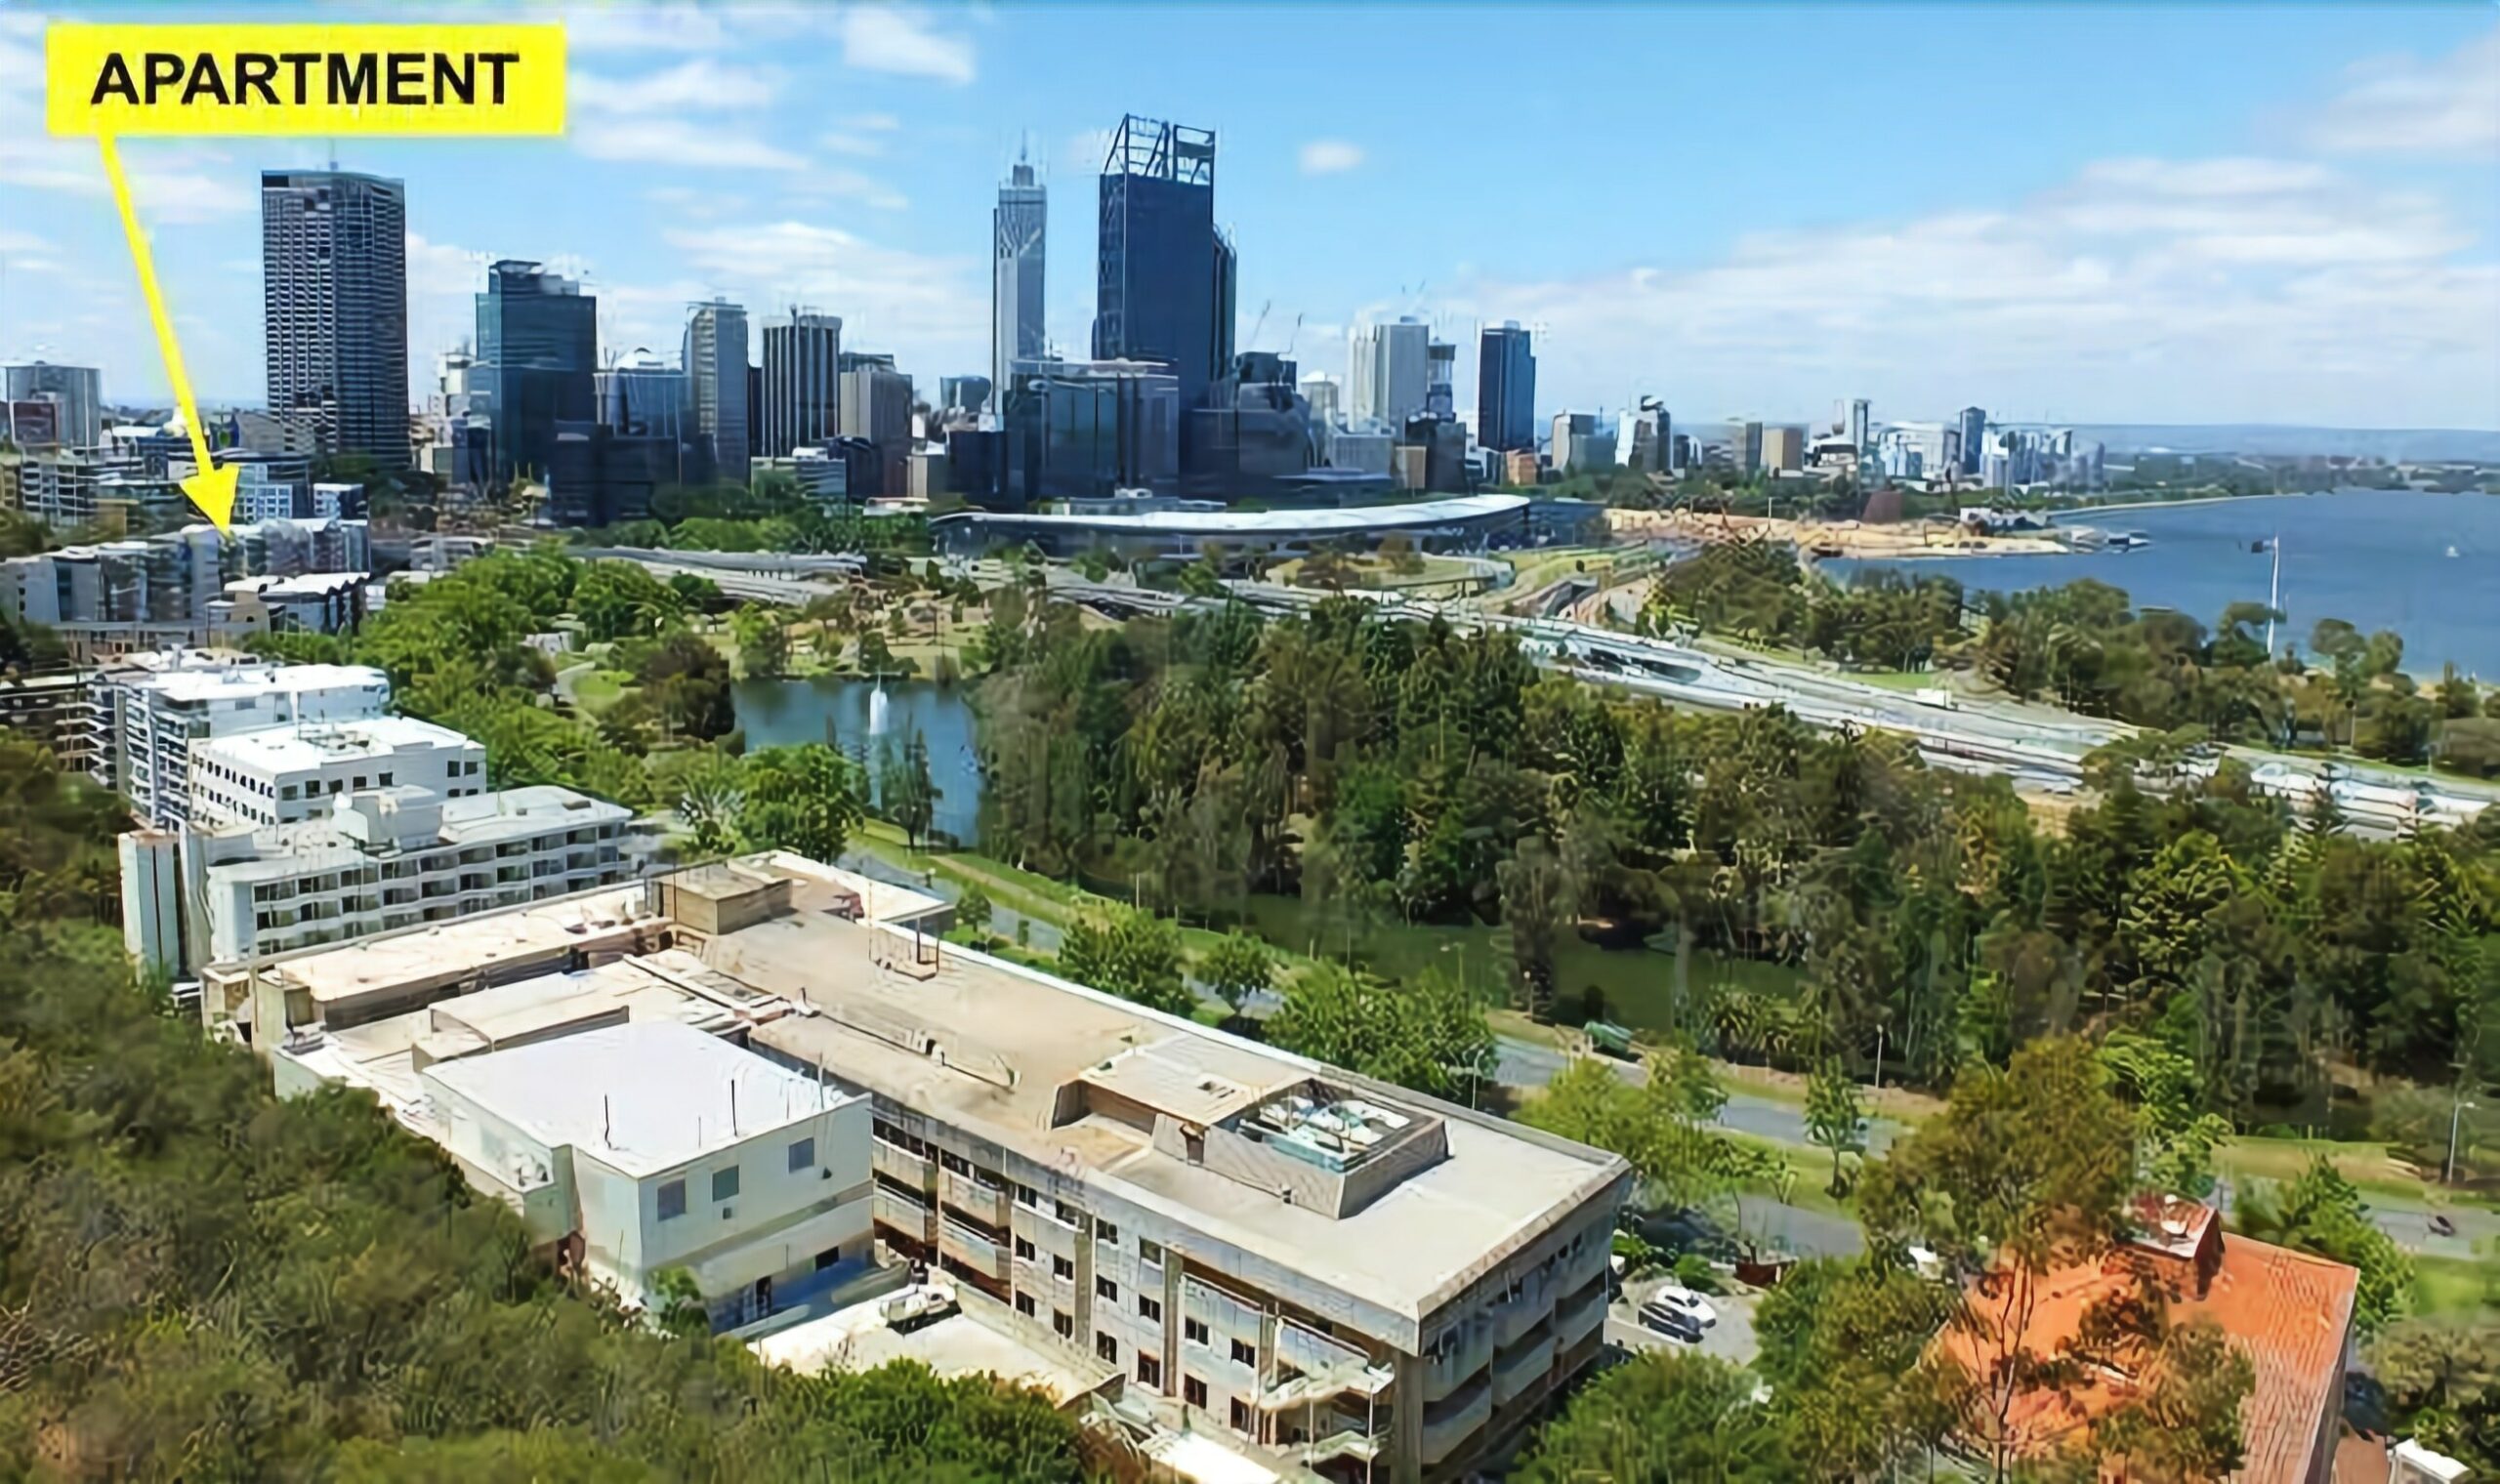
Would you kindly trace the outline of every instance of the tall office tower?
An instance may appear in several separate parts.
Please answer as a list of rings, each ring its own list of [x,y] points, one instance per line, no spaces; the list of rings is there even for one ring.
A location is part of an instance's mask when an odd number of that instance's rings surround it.
[[[1353,417],[1402,428],[1406,420],[1423,412],[1430,388],[1430,327],[1413,316],[1402,316],[1396,323],[1368,325],[1356,330],[1350,363],[1349,390]]]
[[[688,389],[687,434],[709,447],[720,480],[744,485],[749,477],[749,411],[747,395],[748,340],[745,310],[738,305],[718,301],[690,305],[682,359]]]
[[[1626,415],[1621,426],[1619,440],[1619,458],[1624,467],[1643,473],[1669,474],[1674,468],[1672,453],[1674,436],[1671,417],[1667,409],[1654,397],[1643,396],[1634,411]]]
[[[1735,474],[1749,475],[1760,472],[1763,467],[1764,427],[1760,422],[1732,418],[1727,426],[1730,461]]]
[[[1477,439],[1481,447],[1505,452],[1535,448],[1535,432],[1533,414],[1535,368],[1530,332],[1512,320],[1501,326],[1485,328],[1480,334]]]
[[[559,422],[587,423],[595,420],[597,357],[596,300],[571,280],[546,270],[536,262],[502,260],[489,267],[487,291],[477,296],[478,348],[472,385],[487,396],[491,421],[492,477],[498,484],[521,475],[545,480],[554,467]]]
[[[339,171],[267,171],[262,177],[266,394],[271,412],[308,411],[320,417],[323,451],[364,455],[383,468],[404,468],[410,458],[404,186],[400,181]]]
[[[880,473],[878,492],[890,496],[903,494],[912,443],[912,380],[893,368],[891,355],[866,359],[841,374],[841,425],[845,438],[864,439],[876,449]]]
[[[1959,416],[1959,458],[1960,472],[1967,474],[1979,473],[1986,440],[1987,416],[1983,409],[1974,406],[1963,409]]]
[[[1131,116],[1125,116],[1111,141],[1099,186],[1098,302],[1092,347],[1096,358],[1162,362],[1172,367],[1184,408],[1199,405],[1209,383],[1229,372],[1233,350],[1232,304],[1237,264],[1232,248],[1214,225],[1215,137],[1212,132]]]
[[[1312,427],[1324,436],[1326,431],[1339,425],[1342,414],[1339,384],[1333,379],[1321,374],[1314,374],[1302,380],[1300,390],[1309,405]]]
[[[751,410],[757,420],[762,457],[787,458],[796,447],[822,446],[841,434],[840,317],[792,308],[787,314],[768,320],[763,328],[762,405]]]
[[[646,348],[639,348],[596,376],[600,422],[619,433],[676,438],[681,432],[687,393],[685,372],[668,364]]]
[[[1854,398],[1847,401],[1844,408],[1844,419],[1837,426],[1849,439],[1852,447],[1862,453],[1871,448],[1870,401],[1865,398]]]
[[[1047,192],[1028,162],[1020,157],[1007,183],[1000,186],[993,214],[993,289],[991,387],[1002,390],[1009,385],[1016,361],[1039,359],[1045,352],[1045,250]]]
[[[1428,344],[1426,399],[1423,415],[1437,421],[1450,421],[1456,418],[1454,395],[1454,372],[1457,350],[1454,344],[1435,341]]]
[[[52,402],[57,406],[50,441],[69,448],[92,449],[102,444],[101,379],[98,369],[37,361],[9,364],[0,375],[5,378],[5,393],[0,402],[11,403]]]

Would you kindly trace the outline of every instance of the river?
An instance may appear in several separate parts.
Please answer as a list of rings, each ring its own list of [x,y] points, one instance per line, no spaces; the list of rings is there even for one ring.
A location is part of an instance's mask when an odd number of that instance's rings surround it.
[[[2272,559],[2253,545],[2280,536],[2282,560],[2280,605],[2288,616],[2276,644],[2305,643],[2318,619],[2340,617],[2364,632],[2392,629],[2405,640],[2405,668],[2419,678],[2436,678],[2446,663],[2486,680],[2500,680],[2500,496],[2345,489],[2322,495],[2264,497],[2063,515],[2061,523],[2144,533],[2151,545],[2132,552],[2038,556],[1952,556],[1883,562],[1827,559],[1819,565],[1844,577],[1859,568],[1882,565],[1912,575],[1948,575],[1973,590],[2021,591],[2091,578],[2127,591],[2138,606],[2176,608],[2211,626],[2231,601],[2267,601]]]
[[[939,792],[934,824],[939,834],[968,846],[976,842],[981,783],[978,760],[976,716],[967,691],[919,680],[886,683],[882,733],[872,730],[877,685],[859,679],[816,678],[798,680],[741,681],[734,688],[735,715],[750,748],[825,741],[867,766],[873,787],[881,742],[899,746],[915,727],[922,734],[929,752],[932,777]]]

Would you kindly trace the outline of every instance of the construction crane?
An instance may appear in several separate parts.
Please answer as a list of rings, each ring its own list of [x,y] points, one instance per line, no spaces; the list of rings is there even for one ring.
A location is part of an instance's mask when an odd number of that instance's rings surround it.
[[[1263,304],[1252,330],[1243,343],[1245,348],[1254,349],[1265,320],[1273,304],[1271,299]]]
[[[1298,311],[1295,317],[1293,327],[1281,355],[1285,358],[1290,358],[1305,317],[1303,312]]]

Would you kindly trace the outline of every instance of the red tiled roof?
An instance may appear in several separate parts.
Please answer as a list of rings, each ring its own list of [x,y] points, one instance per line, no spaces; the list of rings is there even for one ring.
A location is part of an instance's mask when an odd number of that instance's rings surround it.
[[[2044,1274],[2022,1348],[2033,1355],[2055,1355],[2076,1338],[2083,1316],[2094,1304],[2128,1295],[2143,1264],[2150,1263],[2172,1291],[2171,1323],[2211,1320],[2252,1363],[2253,1387],[2241,1410],[2244,1456],[2240,1484],[2298,1484],[2311,1476],[2314,1455],[2335,1441],[2321,1422],[2340,1405],[2345,1354],[2353,1318],[2357,1273],[2348,1266],[2245,1237],[2221,1238],[2209,1209],[2183,1205],[2147,1216],[2146,1235],[2103,1258]],[[2085,1424],[2135,1397],[2148,1379],[2105,1373],[2062,1394],[2037,1390],[2014,1398],[2005,1421],[2017,1453],[2036,1454],[2067,1447]],[[1948,1328],[1938,1346],[1984,1382],[1994,1347],[1980,1335]],[[2199,1293],[2197,1257],[2211,1244],[2211,1276]]]

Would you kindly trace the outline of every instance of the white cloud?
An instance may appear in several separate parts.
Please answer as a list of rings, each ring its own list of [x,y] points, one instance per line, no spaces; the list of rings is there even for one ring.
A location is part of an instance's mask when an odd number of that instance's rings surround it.
[[[2404,56],[2361,62],[2347,72],[2347,88],[2316,114],[2308,132],[2316,147],[2339,153],[2396,152],[2500,158],[2500,30],[2494,28],[2443,58],[2425,60]]]
[[[1063,146],[1064,161],[1067,168],[1090,175],[1101,170],[1108,153],[1114,132],[1104,127],[1080,131],[1070,136]]]
[[[1299,154],[1300,169],[1304,175],[1321,175],[1353,171],[1364,162],[1365,151],[1356,144],[1342,140],[1314,140],[1302,145]]]
[[[701,122],[675,116],[655,115],[602,121],[567,131],[574,149],[594,159],[632,161],[648,166],[796,171],[807,168],[806,158],[760,139],[724,129],[712,121]]]
[[[835,167],[814,166],[790,186],[790,193],[798,198],[856,200],[880,210],[896,211],[908,208],[908,200],[900,191],[860,172]]]
[[[633,77],[619,78],[574,69],[567,78],[568,103],[574,109],[605,115],[654,111],[724,112],[748,111],[768,106],[780,88],[778,75],[769,68],[724,62],[708,57],[692,57],[677,65]]]
[[[848,116],[839,121],[844,128],[864,133],[889,133],[900,130],[902,126],[900,118],[892,112],[867,112]]]
[[[607,0],[604,3],[563,5],[550,8],[565,24],[568,51],[579,53],[622,53],[660,52],[679,56],[734,49],[760,40],[786,44],[826,33],[836,17],[828,10],[812,6],[761,4],[708,5],[677,0]]]
[[[846,317],[845,344],[896,351],[918,375],[933,376],[942,369],[975,366],[986,359],[987,297],[979,279],[979,261],[973,256],[930,256],[886,247],[841,229],[790,220],[671,229],[662,233],[707,286],[753,305],[794,302],[830,306]]]
[[[937,31],[925,14],[883,3],[865,3],[844,9],[838,19],[844,63],[859,69],[933,78],[957,85],[970,84],[977,74],[970,37]]]
[[[1803,391],[1865,393],[1912,418],[1984,396],[2019,414],[2082,421],[2192,420],[2488,426],[2500,401],[2500,274],[2451,214],[2425,196],[2374,188],[2312,163],[2265,159],[2132,160],[2104,161],[2006,210],[1946,212],[1907,221],[1743,235],[1720,261],[1696,267],[1644,266],[1587,278],[1539,281],[1470,280],[1434,303],[1443,322],[1514,318],[1542,328],[1542,404],[1617,407],[1634,392],[1660,392],[1698,419],[1735,410],[1793,417]]]
[[[821,136],[818,143],[821,147],[830,152],[864,157],[878,157],[885,153],[885,144],[882,140],[866,135],[835,131]]]

